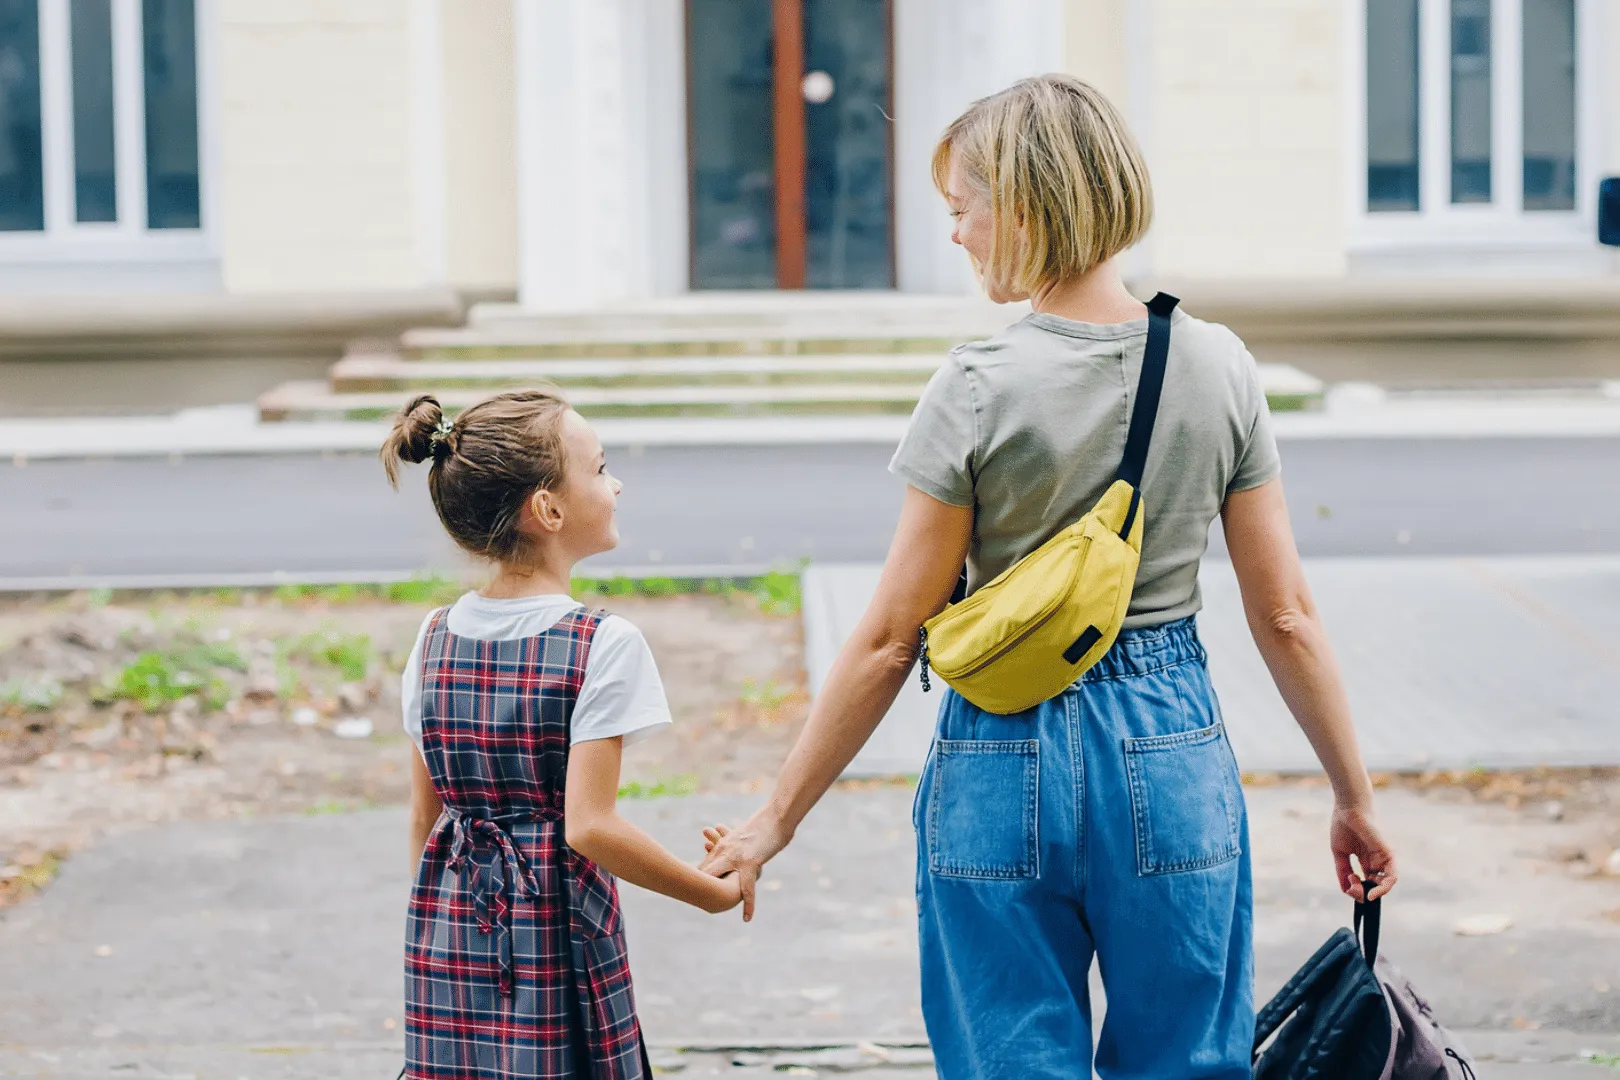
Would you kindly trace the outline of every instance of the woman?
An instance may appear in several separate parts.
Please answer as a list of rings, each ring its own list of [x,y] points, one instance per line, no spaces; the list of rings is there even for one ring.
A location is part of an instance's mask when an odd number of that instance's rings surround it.
[[[1279,688],[1329,776],[1335,800],[1330,843],[1341,889],[1360,899],[1362,874],[1376,881],[1375,898],[1395,884],[1394,857],[1372,821],[1372,798],[1335,662],[1303,578],[1285,507],[1276,448],[1253,358],[1228,329],[1174,313],[1168,367],[1143,484],[1147,533],[1126,628],[1105,658],[1056,698],[1017,716],[991,715],[947,691],[934,747],[916,798],[922,1006],[941,1078],[1088,1077],[1092,1042],[1087,976],[1095,955],[1108,998],[1094,1065],[1103,1077],[1248,1078],[1254,1025],[1251,888],[1243,796],[1192,616],[1201,607],[1196,576],[1213,518],[1220,514],[1251,630]],[[955,222],[953,239],[967,251],[993,301],[1029,300],[1035,313],[990,340],[957,348],[927,387],[890,468],[910,485],[875,598],[838,658],[766,806],[736,830],[711,830],[710,872],[739,871],[750,918],[755,878],[872,733],[916,661],[919,625],[946,606],[965,556],[971,591],[1088,511],[1115,477],[1144,351],[1146,308],[1124,289],[1115,257],[1142,238],[1153,215],[1149,178],[1139,150],[1116,110],[1093,87],[1067,76],[1026,80],[973,106],[944,133],[932,169]]]

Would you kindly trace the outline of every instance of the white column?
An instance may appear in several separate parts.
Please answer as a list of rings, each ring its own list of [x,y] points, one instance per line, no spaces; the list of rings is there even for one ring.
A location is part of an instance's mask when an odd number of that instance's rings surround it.
[[[447,177],[444,88],[444,50],[442,32],[442,0],[410,0],[410,41],[414,235],[418,273],[424,285],[440,285],[447,279]]]
[[[977,289],[966,256],[950,240],[950,222],[930,177],[930,154],[940,134],[972,101],[995,92],[1024,77],[1063,69],[1064,22],[1062,0],[895,0],[896,203],[895,214],[899,288],[906,292],[959,294]]]
[[[578,308],[639,298],[684,287],[684,208],[672,228],[673,202],[685,203],[684,148],[673,161],[668,128],[675,118],[684,132],[684,76],[679,87],[663,85],[684,68],[667,54],[682,47],[669,0],[656,0],[657,10],[649,11],[649,0],[516,0],[521,300],[525,306],[541,309]]]

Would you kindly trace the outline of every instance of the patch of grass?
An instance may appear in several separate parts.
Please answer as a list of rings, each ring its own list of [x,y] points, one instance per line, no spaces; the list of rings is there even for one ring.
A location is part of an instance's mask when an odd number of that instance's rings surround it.
[[[668,797],[683,797],[693,794],[697,789],[699,781],[695,774],[682,774],[647,785],[638,780],[622,785],[618,792],[618,797],[622,799],[650,799]]]
[[[774,710],[792,698],[793,692],[780,687],[774,680],[767,680],[762,684],[758,684],[752,679],[744,679],[742,687],[741,699],[746,703],[766,711]]]
[[[763,612],[772,615],[792,615],[800,612],[802,604],[802,592],[800,575],[796,572],[772,571],[752,581],[750,589]]]
[[[148,651],[140,654],[107,682],[92,692],[92,699],[103,704],[118,700],[133,700],[148,714],[191,696],[198,695],[212,708],[222,707],[230,698],[229,690],[215,673],[220,667],[246,671],[246,661],[234,647],[221,642],[199,642],[167,651]]]
[[[390,602],[414,605],[443,606],[454,602],[465,590],[465,584],[436,574],[381,586],[381,595]]]
[[[671,596],[686,593],[693,591],[689,583],[666,577],[648,577],[640,580],[638,584],[638,592],[642,595],[652,597]]]
[[[26,865],[20,865],[8,870],[6,876],[0,877],[0,908],[27,898],[43,890],[55,879],[63,863],[62,852],[46,851]]]
[[[1620,1069],[1620,1054],[1593,1053],[1586,1056],[1585,1060],[1590,1064],[1616,1069]]]
[[[318,603],[337,606],[361,602],[384,602],[420,606],[441,606],[453,602],[465,591],[464,583],[436,574],[429,574],[398,582],[370,584],[345,583],[323,584],[289,584],[276,587],[270,595],[284,604]]]
[[[94,608],[103,607],[110,603],[113,598],[113,589],[103,586],[90,589],[87,595],[87,603]]]
[[[26,712],[40,712],[49,710],[59,703],[63,695],[63,687],[57,680],[46,677],[17,677],[0,684],[0,708],[14,709]]]
[[[310,806],[305,809],[305,815],[310,817],[340,815],[361,811],[370,807],[363,801],[325,799]]]
[[[608,578],[575,577],[570,584],[571,595],[582,600],[598,597],[625,597],[638,596],[654,598],[698,594],[729,597],[744,593],[751,595],[764,613],[774,615],[794,615],[802,609],[802,593],[799,570],[777,570],[755,578],[689,578],[662,576],[632,578],[621,574]]]
[[[636,584],[634,580],[623,575],[616,576],[598,584],[601,593],[608,596],[619,597],[633,596],[636,592]]]
[[[327,633],[316,631],[281,644],[277,674],[284,686],[293,675],[284,661],[291,658],[303,658],[338,669],[345,681],[356,682],[364,679],[376,654],[369,636],[363,633],[347,635]]]

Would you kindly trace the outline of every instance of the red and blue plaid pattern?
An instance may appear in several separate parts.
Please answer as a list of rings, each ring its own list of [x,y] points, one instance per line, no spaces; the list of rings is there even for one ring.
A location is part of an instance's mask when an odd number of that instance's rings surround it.
[[[410,902],[406,944],[406,1075],[416,1080],[490,1080],[512,1078],[651,1080],[635,1009],[616,886],[609,874],[565,846],[562,817],[571,718],[600,616],[576,611],[539,636],[501,642],[460,637],[447,631],[447,611],[434,614],[423,647],[423,754],[445,809],[426,846]]]

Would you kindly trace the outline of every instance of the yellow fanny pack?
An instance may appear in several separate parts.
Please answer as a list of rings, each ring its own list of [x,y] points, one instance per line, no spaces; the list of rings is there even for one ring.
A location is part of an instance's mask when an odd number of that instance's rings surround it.
[[[1032,708],[1060,694],[1112,647],[1124,622],[1135,583],[1145,523],[1140,487],[1165,374],[1172,316],[1178,299],[1161,292],[1150,302],[1148,336],[1123,457],[1115,480],[1091,511],[969,596],[949,606],[921,627],[921,677],[926,691],[930,666],[959,694],[988,713],[1009,714]]]

